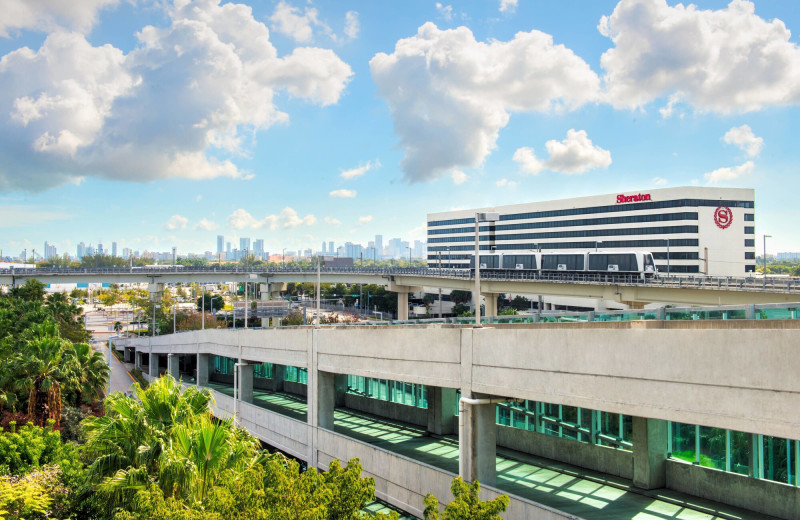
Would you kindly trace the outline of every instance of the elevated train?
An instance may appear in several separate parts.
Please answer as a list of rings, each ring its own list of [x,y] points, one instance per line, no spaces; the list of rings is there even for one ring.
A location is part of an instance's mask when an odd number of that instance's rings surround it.
[[[638,275],[644,278],[656,276],[658,272],[651,252],[630,251],[552,252],[506,251],[480,255],[480,268],[482,272],[518,271],[546,274],[562,273],[567,274],[593,274]],[[470,258],[470,269],[475,270],[474,254]]]

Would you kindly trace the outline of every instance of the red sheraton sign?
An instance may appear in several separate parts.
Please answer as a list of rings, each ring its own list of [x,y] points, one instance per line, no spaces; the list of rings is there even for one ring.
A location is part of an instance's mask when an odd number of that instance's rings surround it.
[[[641,202],[646,201],[651,201],[651,194],[643,194],[639,193],[641,194],[631,195],[627,196],[622,194],[617,195],[616,203]]]

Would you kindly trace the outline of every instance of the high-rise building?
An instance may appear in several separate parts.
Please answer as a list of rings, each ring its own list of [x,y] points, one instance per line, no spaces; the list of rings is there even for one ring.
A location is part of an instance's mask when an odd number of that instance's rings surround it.
[[[259,259],[263,259],[264,251],[264,239],[256,239],[253,243],[253,255]]]
[[[43,256],[45,260],[50,260],[55,258],[58,256],[56,247],[52,245],[45,241],[44,246],[44,254]]]
[[[327,245],[325,241],[323,241],[322,244],[321,252],[323,253],[327,253],[326,248]]]
[[[103,245],[102,243],[98,243],[97,250],[97,255],[102,256],[104,253]]]
[[[76,251],[76,256],[79,261],[83,256],[87,255],[86,254],[86,246],[84,242],[80,242],[77,246]]]
[[[328,244],[328,253],[332,254],[336,252],[336,250],[334,247],[334,243],[333,241],[329,241]]]
[[[220,254],[224,252],[224,248],[225,244],[223,235],[218,235],[217,238],[217,245],[216,250],[217,254]]]
[[[382,257],[384,253],[383,248],[383,236],[381,235],[375,235],[374,245],[375,251],[376,249],[377,258],[379,259]]]
[[[250,244],[250,238],[240,238],[239,244],[240,243],[239,249],[242,255],[247,254],[247,252],[251,249]]]
[[[122,257],[126,259],[130,258],[131,254],[131,249],[129,248],[123,248],[122,251]]]
[[[117,255],[117,242],[112,242],[112,254],[111,252],[112,257],[116,257]]]

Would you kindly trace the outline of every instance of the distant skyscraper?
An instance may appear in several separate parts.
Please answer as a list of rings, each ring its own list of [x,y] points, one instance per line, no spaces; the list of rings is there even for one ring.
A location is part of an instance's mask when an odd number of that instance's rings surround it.
[[[112,257],[117,257],[117,242],[112,242],[112,254],[111,252]]]
[[[264,239],[256,239],[253,243],[253,254],[255,257],[260,259],[263,258],[264,252]]]
[[[334,247],[334,243],[333,241],[329,241],[328,244],[328,253],[331,254],[335,253],[336,251]]]
[[[326,248],[327,245],[325,241],[323,241],[322,244],[321,252],[323,253],[327,253]]]
[[[123,248],[122,250],[122,254],[123,258],[127,259],[130,258],[131,254],[131,249],[129,248]]]
[[[45,260],[50,260],[57,257],[57,250],[55,246],[51,245],[45,240],[44,247],[44,255],[43,255]]]
[[[84,242],[81,242],[77,245],[76,256],[79,261],[83,256],[87,255],[86,254],[86,246]]]
[[[226,253],[230,253],[231,251],[231,242],[226,242],[226,250],[225,248]]]
[[[97,255],[98,255],[102,256],[104,253],[103,245],[102,243],[98,243],[97,250]]]
[[[239,250],[240,250],[242,254],[244,254],[251,249],[250,244],[250,238],[240,238],[240,243]]]
[[[220,254],[224,252],[224,248],[225,244],[223,235],[218,235],[217,238],[217,246],[216,250],[217,254]]]
[[[377,258],[379,259],[383,256],[384,252],[383,247],[383,236],[381,235],[375,235],[374,245],[375,251],[376,249]]]

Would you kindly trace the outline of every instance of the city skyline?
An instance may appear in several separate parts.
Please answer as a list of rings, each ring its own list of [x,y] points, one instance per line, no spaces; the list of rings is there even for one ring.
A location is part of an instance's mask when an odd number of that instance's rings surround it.
[[[767,252],[800,250],[800,209],[794,202],[798,161],[794,138],[800,131],[800,46],[800,13],[787,2],[703,0],[694,7],[661,0],[606,0],[594,2],[408,2],[401,8],[359,0],[345,6],[284,1],[247,4],[212,0],[150,4],[80,0],[86,8],[69,15],[34,4],[26,14],[0,20],[0,110],[0,127],[6,137],[0,145],[0,246],[7,255],[42,247],[45,241],[71,253],[82,240],[112,237],[122,247],[143,250],[216,251],[215,236],[264,238],[263,250],[319,248],[323,240],[341,244],[377,234],[424,241],[426,214],[466,207],[487,207],[667,187],[707,185],[756,189],[756,236],[768,235]]]

